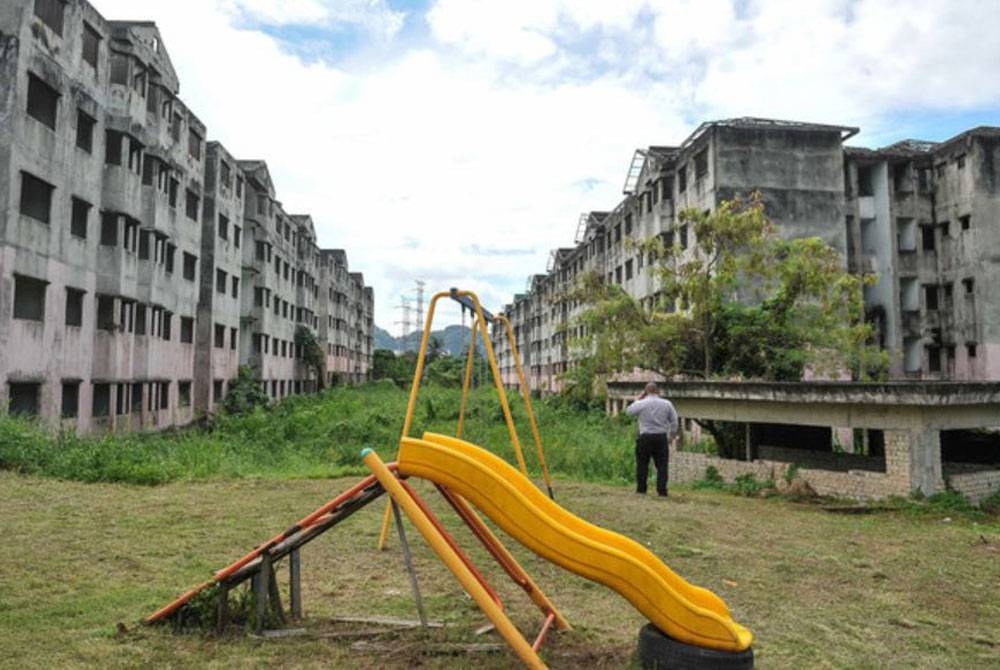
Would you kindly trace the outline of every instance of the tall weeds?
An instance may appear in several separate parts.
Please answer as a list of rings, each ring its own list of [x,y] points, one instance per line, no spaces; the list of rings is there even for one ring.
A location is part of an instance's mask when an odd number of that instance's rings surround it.
[[[381,382],[359,387],[335,387],[315,396],[294,396],[268,409],[257,409],[247,415],[220,415],[210,428],[188,428],[157,433],[80,436],[73,433],[49,433],[33,422],[8,417],[0,418],[0,468],[62,479],[154,485],[180,479],[259,477],[278,478],[330,477],[363,472],[358,452],[364,447],[373,447],[387,460],[395,456],[407,400],[407,392],[390,383]],[[618,482],[631,478],[633,425],[621,419],[610,419],[597,409],[577,409],[557,402],[535,401],[534,406],[539,422],[546,460],[552,473],[576,479]],[[515,463],[514,453],[494,389],[474,390],[466,414],[464,437]],[[457,423],[460,391],[430,386],[422,389],[411,434],[419,436],[425,430],[454,434]],[[511,404],[525,457],[534,476],[541,472],[523,404],[512,395]]]

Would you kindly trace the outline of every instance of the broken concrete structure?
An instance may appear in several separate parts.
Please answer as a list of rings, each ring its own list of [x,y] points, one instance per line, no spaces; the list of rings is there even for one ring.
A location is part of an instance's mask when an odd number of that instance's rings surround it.
[[[546,273],[531,276],[525,291],[501,310],[511,320],[530,386],[545,393],[561,389],[561,376],[574,361],[568,342],[584,333],[577,319],[583,308],[569,294],[582,274],[592,272],[629,293],[647,308],[678,309],[662,302],[653,262],[633,244],[657,236],[683,253],[695,244],[694,233],[678,216],[685,209],[713,210],[722,201],[759,191],[776,230],[785,237],[819,237],[841,253],[845,269],[876,275],[876,283],[864,291],[868,318],[876,324],[882,346],[890,352],[892,378],[1000,380],[1000,261],[995,250],[1000,243],[1000,229],[991,224],[1000,219],[1000,128],[975,128],[943,143],[908,141],[875,151],[843,146],[858,129],[809,123],[744,118],[704,123],[679,146],[653,146],[636,151],[626,177],[623,199],[611,210],[581,215],[574,246],[553,250]],[[506,384],[517,383],[510,345],[497,329],[492,333]]]
[[[240,365],[250,365],[272,399],[316,388],[315,373],[302,364],[294,335],[300,325],[316,335],[327,298],[319,289],[320,252],[311,218],[284,214],[263,161],[239,161],[207,136],[206,127],[178,96],[180,82],[154,23],[106,21],[86,0],[20,0],[0,5],[0,408],[41,417],[50,425],[83,430],[123,430],[184,424],[217,406]],[[371,290],[355,275],[344,309],[356,316],[343,355],[353,361],[349,381],[365,380],[372,355]]]
[[[680,440],[671,447],[669,476],[672,482],[689,482],[702,479],[711,465],[729,482],[742,475],[754,475],[759,481],[780,480],[793,468],[817,493],[863,499],[920,494],[929,496],[950,488],[977,502],[1000,492],[1000,462],[989,460],[986,448],[970,463],[967,446],[952,438],[957,431],[993,426],[1000,416],[1000,382],[904,382],[859,384],[834,382],[662,382],[661,391],[671,399],[683,420]],[[745,454],[743,459],[720,458],[689,448],[688,435],[692,419],[736,422],[746,424]],[[872,447],[865,454],[829,449],[831,428],[843,426],[866,434]],[[609,384],[608,409],[613,415],[623,410],[642,388],[642,383],[616,382]],[[816,430],[800,430],[793,438],[794,446],[774,442],[780,426],[787,435],[792,427],[817,427],[828,434],[810,442]]]

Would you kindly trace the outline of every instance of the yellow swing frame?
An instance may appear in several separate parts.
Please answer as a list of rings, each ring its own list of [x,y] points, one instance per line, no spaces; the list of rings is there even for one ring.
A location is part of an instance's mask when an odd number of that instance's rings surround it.
[[[544,481],[550,498],[554,498],[550,475],[545,459],[540,434],[534,412],[529,388],[525,377],[512,327],[508,319],[502,315],[494,315],[483,308],[477,295],[471,291],[454,288],[433,295],[430,301],[419,348],[415,371],[400,439],[410,436],[417,398],[426,362],[426,353],[438,300],[452,299],[474,314],[473,326],[467,356],[462,395],[456,436],[461,438],[463,434],[465,413],[470,393],[473,367],[477,339],[481,337],[501,404],[505,421],[520,470],[526,477],[530,477],[516,427],[514,423],[503,382],[487,327],[488,322],[501,325],[510,343],[519,384]],[[386,547],[392,520],[391,505],[387,505],[383,518],[378,544],[380,550]]]

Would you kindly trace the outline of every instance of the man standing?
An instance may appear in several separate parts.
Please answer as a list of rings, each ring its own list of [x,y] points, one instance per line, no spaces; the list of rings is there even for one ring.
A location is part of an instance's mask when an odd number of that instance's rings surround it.
[[[645,388],[626,409],[627,414],[638,418],[639,432],[635,447],[636,463],[637,494],[646,494],[650,458],[654,462],[656,469],[656,487],[658,496],[667,497],[668,469],[668,443],[678,432],[678,419],[676,411],[671,402],[660,397],[658,388],[655,383],[649,382]]]

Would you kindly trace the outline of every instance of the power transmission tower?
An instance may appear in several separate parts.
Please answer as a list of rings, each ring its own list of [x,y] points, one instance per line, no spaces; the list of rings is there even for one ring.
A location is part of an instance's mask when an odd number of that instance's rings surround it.
[[[401,303],[395,307],[402,311],[402,319],[395,321],[395,324],[402,326],[400,336],[401,340],[406,338],[412,331],[412,309],[409,298],[405,296],[401,296]]]
[[[418,332],[423,332],[424,322],[424,295],[426,282],[423,280],[415,280],[416,290],[416,299],[417,303],[416,310],[416,328]]]

